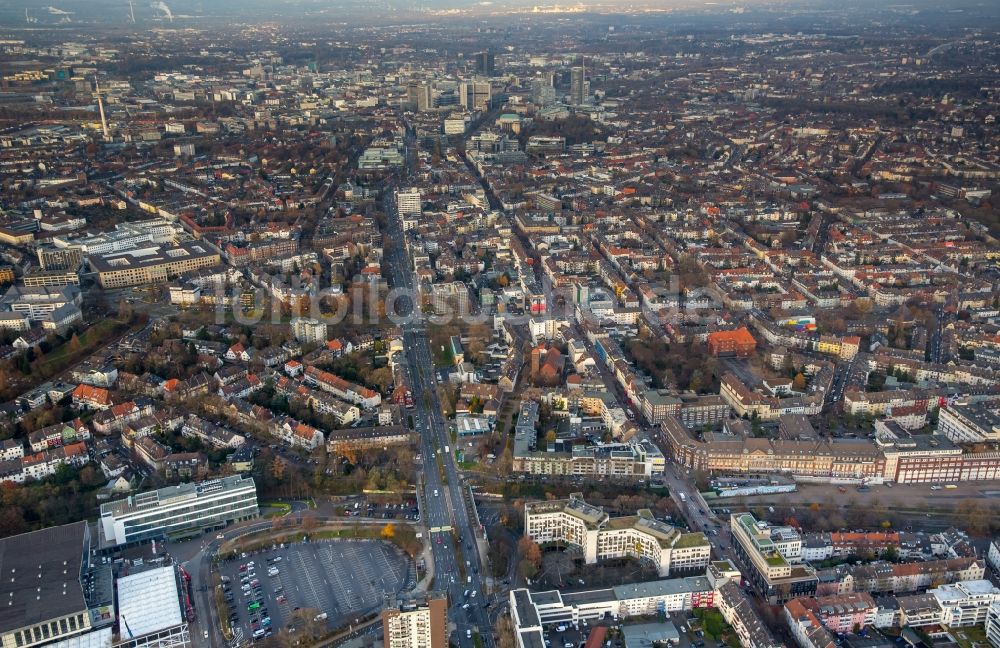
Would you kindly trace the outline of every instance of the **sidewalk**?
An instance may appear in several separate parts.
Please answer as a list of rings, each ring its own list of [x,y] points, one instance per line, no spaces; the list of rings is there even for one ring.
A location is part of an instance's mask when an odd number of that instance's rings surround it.
[[[428,533],[427,542],[424,542],[424,547],[420,557],[424,561],[425,569],[425,575],[415,586],[414,591],[425,592],[431,589],[434,577],[434,568],[433,553]]]

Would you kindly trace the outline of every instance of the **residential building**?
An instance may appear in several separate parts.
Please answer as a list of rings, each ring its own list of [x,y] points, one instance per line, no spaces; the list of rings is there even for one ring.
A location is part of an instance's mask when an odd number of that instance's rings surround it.
[[[519,418],[515,431],[513,471],[518,472],[547,475],[594,475],[626,480],[640,480],[662,475],[665,467],[665,458],[657,446],[647,439],[634,436],[626,441],[617,443],[597,443],[582,445],[555,441],[547,451],[536,450],[537,436],[530,419]]]
[[[325,323],[317,319],[297,317],[291,320],[291,325],[292,333],[299,342],[306,344],[325,343],[327,339],[327,327]]]
[[[940,408],[937,432],[955,443],[987,443],[1000,441],[1000,406],[995,401],[979,402],[958,401]]]
[[[986,561],[990,568],[995,572],[1000,572],[1000,538],[995,538],[990,544],[987,554]]]
[[[836,642],[828,629],[824,626],[811,609],[804,605],[804,599],[793,599],[785,603],[782,613],[786,623],[793,637],[800,648],[836,648]]]
[[[592,621],[608,618],[617,619],[661,613],[686,612],[699,608],[713,607],[716,603],[716,592],[710,579],[705,576],[688,577],[642,582],[599,589],[592,589],[572,592],[557,590],[534,592],[524,589],[511,590],[510,595],[516,626],[522,630],[532,625],[531,621],[537,620],[537,627],[549,625],[578,623],[583,620]]]
[[[382,610],[381,615],[385,648],[448,648],[447,616],[448,602],[446,592],[427,592],[397,599],[393,604]]]
[[[574,545],[582,551],[585,565],[630,556],[653,566],[661,577],[677,572],[704,571],[708,564],[711,552],[710,544],[703,533],[685,533],[654,518],[649,510],[641,510],[634,516],[611,518],[600,508],[587,504],[580,494],[573,494],[569,499],[525,503],[525,534],[540,544],[563,543]]]
[[[1000,590],[988,580],[973,580],[941,585],[927,592],[936,598],[941,609],[941,623],[949,627],[959,627],[976,626],[985,624],[989,608],[1000,601]]]
[[[398,190],[396,193],[396,206],[398,213],[402,216],[416,214],[420,214],[422,209],[421,194],[419,189],[415,188],[409,188],[405,190]]]
[[[353,383],[331,373],[309,365],[305,372],[305,381],[348,402],[356,405],[364,409],[370,409],[378,406],[381,402],[381,397],[378,393],[363,386]]]
[[[1000,603],[994,602],[988,609],[985,625],[985,629],[986,637],[990,644],[994,648],[1000,648]]]
[[[751,513],[733,513],[730,519],[730,526],[733,539],[733,548],[745,576],[748,581],[759,595],[773,603],[782,603],[791,598],[814,595],[818,582],[815,570],[801,561],[802,540],[799,534],[790,527],[774,527],[764,521],[758,521]]]
[[[777,641],[769,631],[747,595],[735,581],[728,579],[717,588],[716,605],[726,621],[732,626],[743,648],[778,648],[784,645]]]

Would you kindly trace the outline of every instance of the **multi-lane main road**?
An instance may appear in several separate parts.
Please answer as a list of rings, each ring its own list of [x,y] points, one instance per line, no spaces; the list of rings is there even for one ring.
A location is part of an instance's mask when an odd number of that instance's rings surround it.
[[[441,413],[433,362],[424,325],[418,316],[402,325],[407,372],[415,403],[413,414],[415,428],[419,434],[423,473],[421,486],[422,514],[429,531],[434,569],[434,589],[447,592],[449,597],[449,619],[455,626],[453,641],[464,648],[474,645],[470,635],[478,632],[487,648],[494,645],[486,611],[486,594],[483,590],[483,572],[476,540],[478,523],[469,516],[465,501],[466,486],[457,468],[449,437],[447,424]],[[385,265],[391,289],[414,291],[414,275],[405,245],[401,221],[397,212],[392,187],[385,190],[383,205],[387,220]],[[397,302],[397,311],[409,314],[420,308],[405,296]]]

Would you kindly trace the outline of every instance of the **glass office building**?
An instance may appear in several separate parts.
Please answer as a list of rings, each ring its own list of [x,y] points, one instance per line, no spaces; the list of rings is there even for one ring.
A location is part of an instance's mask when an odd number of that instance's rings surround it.
[[[131,544],[150,540],[181,538],[224,527],[233,522],[254,518],[259,514],[255,484],[252,477],[231,476],[220,479],[168,487],[135,495],[122,500],[106,503],[101,506],[101,545],[105,547]]]

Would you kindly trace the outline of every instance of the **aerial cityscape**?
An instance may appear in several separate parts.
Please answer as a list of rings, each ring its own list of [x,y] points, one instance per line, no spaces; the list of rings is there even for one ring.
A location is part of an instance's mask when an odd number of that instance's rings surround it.
[[[314,646],[328,648],[1000,648],[1000,4],[993,2],[558,0],[165,0],[8,0],[0,3],[0,648],[214,648]]]

